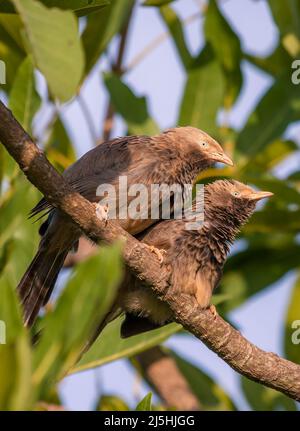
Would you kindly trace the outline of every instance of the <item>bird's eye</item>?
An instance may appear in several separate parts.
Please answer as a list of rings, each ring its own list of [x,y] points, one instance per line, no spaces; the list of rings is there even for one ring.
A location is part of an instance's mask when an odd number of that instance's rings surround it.
[[[239,197],[240,196],[240,192],[236,191],[233,191],[232,194],[234,197]]]
[[[200,146],[203,148],[207,148],[208,147],[208,143],[203,141],[203,142],[200,143]]]

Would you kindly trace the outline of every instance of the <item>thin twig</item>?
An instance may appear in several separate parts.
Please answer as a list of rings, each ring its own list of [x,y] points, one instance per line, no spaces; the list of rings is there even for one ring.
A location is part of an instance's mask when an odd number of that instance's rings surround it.
[[[145,59],[149,54],[157,48],[159,47],[159,45],[171,37],[169,32],[165,31],[156,37],[137,54],[131,61],[128,65],[124,73],[128,73],[129,72]],[[198,12],[191,15],[185,19],[183,20],[183,24],[188,25],[203,16]]]
[[[98,136],[97,138],[97,133],[95,125],[89,109],[81,92],[77,95],[77,99],[79,106],[86,121],[91,137],[94,144],[97,142]]]

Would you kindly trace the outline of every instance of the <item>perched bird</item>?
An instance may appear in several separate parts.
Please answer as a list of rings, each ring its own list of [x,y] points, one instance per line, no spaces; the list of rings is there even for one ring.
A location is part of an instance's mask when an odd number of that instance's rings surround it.
[[[97,190],[100,185],[107,184],[114,186],[116,193],[116,200],[120,199],[119,193],[119,177],[126,177],[128,188],[133,184],[142,184],[149,188],[153,184],[184,184],[193,183],[199,172],[217,162],[221,162],[232,165],[232,161],[224,152],[221,146],[212,138],[201,130],[191,127],[172,128],[163,133],[152,137],[144,136],[133,136],[115,139],[101,144],[87,153],[67,169],[63,175],[66,181],[78,192],[91,202],[100,202]],[[42,225],[40,229],[41,239],[37,253],[20,282],[17,288],[23,307],[25,325],[29,325],[33,323],[40,309],[48,300],[66,256],[71,249],[75,248],[82,233],[78,227],[58,210],[51,207],[43,198],[32,211],[32,216],[44,211],[49,212],[49,217]],[[155,222],[148,213],[146,217],[138,219],[127,217],[118,218],[118,212],[116,216],[121,226],[131,234],[138,234]],[[135,198],[129,196],[127,205]]]
[[[253,212],[258,201],[273,195],[269,192],[257,191],[237,181],[219,180],[204,187],[204,222],[197,230],[186,230],[186,224],[191,221],[186,218],[179,220],[169,220],[161,221],[140,235],[139,239],[145,243],[165,251],[164,263],[171,266],[171,288],[167,295],[175,295],[182,293],[193,295],[202,309],[209,307],[213,290],[217,287],[222,275],[222,271],[229,249],[241,227],[249,218]],[[160,301],[152,290],[127,273],[119,298],[118,306],[125,311],[126,317],[121,328],[121,336],[126,337],[159,327],[172,321],[172,313],[167,303]]]

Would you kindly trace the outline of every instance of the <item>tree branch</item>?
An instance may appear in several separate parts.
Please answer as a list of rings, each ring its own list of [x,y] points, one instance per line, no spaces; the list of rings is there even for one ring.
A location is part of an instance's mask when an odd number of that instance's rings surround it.
[[[136,276],[147,283],[159,297],[169,303],[174,315],[174,319],[203,342],[229,365],[241,374],[255,381],[277,390],[300,402],[300,366],[280,357],[273,353],[265,352],[247,340],[236,330],[219,316],[214,317],[209,310],[202,310],[192,296],[182,294],[171,297],[168,293],[169,281],[169,273],[166,267],[161,267],[157,259],[149,249],[126,232],[115,221],[109,221],[107,225],[98,219],[93,204],[74,191],[71,187],[54,168],[6,107],[0,101],[0,140],[31,182],[42,192],[48,201],[67,215],[92,239],[99,242],[111,243],[119,237],[124,241],[123,256],[127,265]]]
[[[191,411],[200,410],[201,408],[200,404],[197,398],[193,393],[188,383],[178,368],[174,359],[163,351],[158,345],[139,354],[134,357],[138,362],[143,376],[149,384],[153,387],[160,397],[165,403],[167,407],[185,411]]]

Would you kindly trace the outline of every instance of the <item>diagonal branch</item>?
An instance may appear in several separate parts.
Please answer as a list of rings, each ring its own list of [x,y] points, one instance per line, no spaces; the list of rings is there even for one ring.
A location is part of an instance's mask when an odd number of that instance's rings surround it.
[[[35,144],[6,107],[0,101],[0,140],[31,182],[43,193],[48,201],[66,214],[91,238],[96,241],[110,243],[121,237],[124,241],[123,257],[127,265],[134,274],[149,285],[154,291],[158,295],[170,305],[174,315],[174,319],[203,342],[229,365],[241,374],[255,381],[277,390],[300,402],[300,366],[280,357],[273,353],[265,352],[247,340],[236,330],[219,316],[214,317],[209,310],[201,310],[196,301],[191,296],[182,294],[172,297],[168,296],[169,276],[168,270],[160,265],[157,258],[142,244],[126,232],[115,221],[109,221],[107,225],[98,219],[93,205],[72,189],[48,161],[44,154]]]
[[[159,346],[155,346],[136,355],[132,362],[137,361],[138,363],[138,367],[146,380],[155,390],[168,408],[174,408],[183,411],[193,411],[202,410],[199,401],[192,391],[187,381],[178,368],[175,360],[169,355],[162,350]]]

